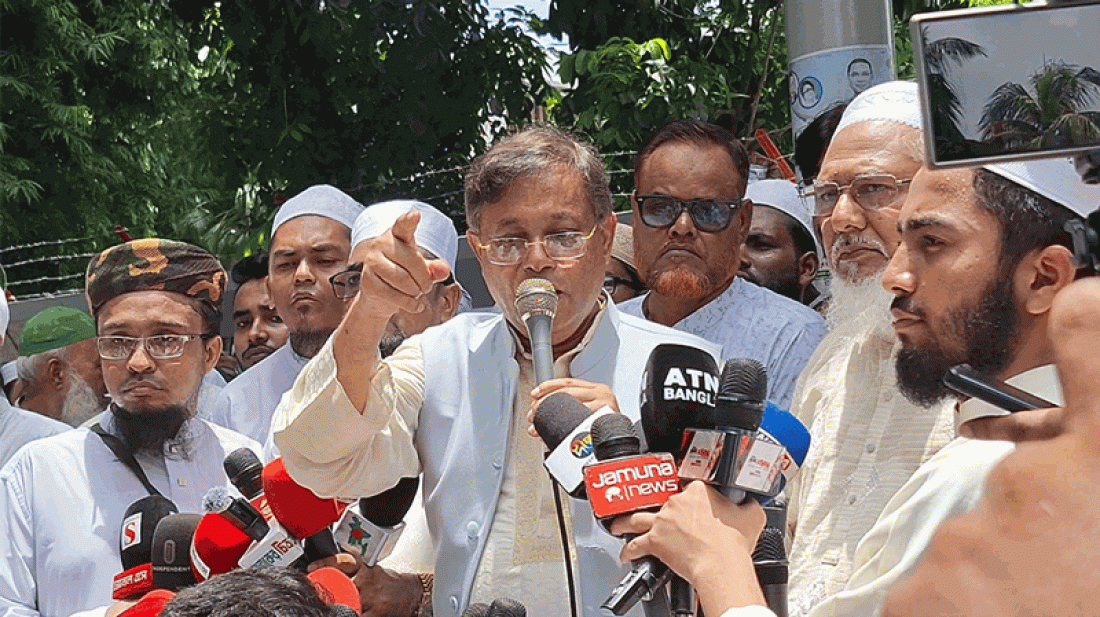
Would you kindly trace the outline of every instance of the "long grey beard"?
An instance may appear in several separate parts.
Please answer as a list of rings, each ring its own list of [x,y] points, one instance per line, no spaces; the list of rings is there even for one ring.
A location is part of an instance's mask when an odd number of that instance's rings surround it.
[[[106,406],[106,402],[100,399],[93,388],[79,375],[74,372],[70,374],[68,387],[64,398],[60,421],[77,428],[90,418],[102,411]]]
[[[831,295],[826,313],[826,318],[834,335],[856,337],[876,334],[893,336],[890,306],[893,296],[881,286],[881,271],[858,282],[851,282],[835,275],[830,283]]]

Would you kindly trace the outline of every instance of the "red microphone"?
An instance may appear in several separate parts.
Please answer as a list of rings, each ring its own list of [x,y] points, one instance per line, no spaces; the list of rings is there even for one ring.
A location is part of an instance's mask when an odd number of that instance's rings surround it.
[[[118,617],[155,617],[160,614],[164,607],[176,594],[170,590],[158,589],[145,594],[138,602],[120,613]]]
[[[331,566],[326,566],[309,573],[308,577],[317,590],[319,596],[329,605],[343,605],[354,611],[356,615],[361,615],[361,598],[357,587],[351,579],[341,571]]]
[[[320,498],[311,491],[295,482],[289,475],[280,457],[264,467],[262,478],[264,493],[275,518],[292,537],[302,539],[308,561],[312,562],[339,553],[329,527],[339,519],[347,505],[333,498]]]
[[[583,468],[586,491],[594,513],[606,527],[614,517],[634,512],[659,509],[670,497],[680,491],[680,483],[673,455],[664,452],[639,454],[640,442],[629,419],[619,414],[609,414],[596,418],[591,427],[592,442],[597,461]]]
[[[198,523],[191,546],[191,567],[197,581],[201,582],[215,575],[224,573],[238,568],[238,562],[252,543],[251,538],[219,513],[207,512]]]

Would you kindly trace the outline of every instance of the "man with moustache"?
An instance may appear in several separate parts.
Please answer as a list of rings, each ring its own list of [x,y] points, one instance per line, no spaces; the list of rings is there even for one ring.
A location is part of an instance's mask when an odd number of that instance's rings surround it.
[[[1051,159],[956,170],[920,170],[897,220],[902,237],[881,282],[894,296],[891,309],[893,324],[902,346],[897,358],[898,386],[905,395],[921,406],[951,399],[959,422],[1007,413],[975,398],[959,402],[942,381],[949,367],[961,363],[1060,405],[1063,401],[1052,338],[1053,307],[1077,275],[1066,222],[1083,219],[1100,201],[1100,187],[1082,185],[1069,159]],[[974,440],[959,437],[928,459],[897,492],[857,548],[854,572],[845,589],[821,602],[809,614],[814,617],[881,614],[889,591],[917,564],[937,529],[946,519],[969,511],[991,487],[1002,505],[1014,489],[1009,478],[1029,486],[1056,481],[1066,461],[1047,460],[1047,467],[1006,466],[1000,475],[989,473],[1014,448],[1011,442]],[[1034,586],[1024,593],[1004,588],[1004,563],[1012,561],[1019,580],[1042,580],[1058,570],[1024,570],[1028,562],[1013,554],[1021,540],[1032,541],[1037,531],[1004,532],[1005,524],[992,525],[1005,544],[984,542],[976,532],[998,518],[986,507],[963,524],[951,524],[930,553],[930,566],[895,594],[888,615],[957,615],[964,606],[969,614],[1018,614],[1021,601],[1031,608],[1025,614],[1049,614],[1055,606],[1069,607],[1058,593],[1044,593],[1037,603]],[[696,494],[694,517],[672,510],[650,519],[620,524],[619,532],[656,532],[623,553],[631,559],[647,552],[670,558],[686,534],[750,539],[759,530],[754,509],[711,499],[709,509]],[[724,562],[731,571],[744,570],[751,546],[729,541],[679,557],[679,569],[713,580],[713,564]],[[726,610],[759,602],[752,578],[743,576],[720,587],[710,580],[710,604],[726,617],[761,613],[752,609]],[[1049,558],[1072,564],[1073,550],[1045,550],[1060,538],[1048,535],[1035,547]],[[1056,514],[1051,503],[1047,520],[1075,516],[1084,509],[1069,505]],[[999,516],[1010,516],[1041,504],[1018,503]],[[1048,580],[1038,591],[1058,587]]]
[[[152,238],[128,242],[100,253],[90,262],[86,277],[86,296],[98,329],[97,347],[111,404],[94,430],[81,428],[34,442],[17,453],[0,471],[0,612],[7,614],[60,616],[111,604],[112,580],[120,570],[119,537],[127,507],[141,498],[158,493],[171,500],[181,512],[200,512],[204,493],[216,485],[234,491],[221,465],[226,455],[243,446],[259,451],[258,444],[243,436],[195,417],[201,381],[219,358],[222,342],[218,334],[226,275],[215,257],[198,247],[179,242]]]
[[[22,408],[39,413],[74,427],[79,426],[106,408],[109,401],[106,395],[95,338],[95,323],[87,313],[69,307],[55,306],[43,310],[26,322],[20,336],[20,349],[19,376],[24,385],[19,404]]]
[[[748,184],[746,198],[754,204],[751,224],[741,251],[741,268],[739,274],[742,278],[811,307],[816,307],[823,298],[813,286],[820,264],[819,248],[814,233],[810,207],[794,183],[785,179],[766,179]]]
[[[750,358],[761,362],[768,371],[768,400],[787,409],[799,373],[826,332],[825,322],[814,310],[737,276],[741,268],[743,247],[753,216],[753,204],[744,199],[749,163],[745,148],[730,132],[718,126],[695,120],[679,120],[666,123],[639,152],[635,161],[635,190],[630,199],[634,208],[633,231],[636,266],[650,292],[620,304],[620,311],[699,336],[722,346],[721,358]]]
[[[238,286],[234,298],[232,318],[234,327],[233,352],[241,371],[246,370],[269,356],[286,343],[289,334],[287,326],[278,313],[267,291],[268,259],[267,253],[259,253],[243,259],[232,267],[231,276]]]
[[[244,434],[262,443],[267,439],[272,417],[281,397],[290,387],[306,362],[314,356],[339,324],[347,302],[334,294],[329,278],[345,269],[351,245],[351,228],[364,207],[337,188],[327,185],[315,185],[287,200],[277,212],[273,223],[266,286],[270,299],[289,331],[289,344],[284,345],[237,377],[223,389],[214,404],[211,421]]]
[[[812,188],[816,220],[833,275],[827,317],[831,329],[801,374],[791,410],[811,431],[813,442],[798,476],[786,492],[790,500],[788,517],[791,534],[789,598],[791,616],[804,616],[818,603],[841,592],[850,580],[857,546],[897,491],[919,467],[954,437],[950,403],[927,408],[908,402],[896,385],[894,357],[901,346],[890,326],[889,295],[880,284],[881,273],[900,241],[897,218],[914,175],[922,166],[921,122],[916,84],[892,81],[866,90],[847,107]]]
[[[520,601],[534,617],[569,615],[575,588],[577,614],[593,614],[626,571],[617,562],[618,542],[596,524],[587,502],[565,499],[542,468],[545,446],[529,432],[531,411],[551,392],[569,392],[593,410],[607,405],[636,420],[645,361],[660,342],[697,346],[717,356],[717,348],[704,340],[620,313],[601,291],[615,229],[607,173],[596,151],[573,136],[551,127],[530,127],[503,138],[472,163],[464,182],[468,237],[501,314],[469,312],[407,340],[393,355],[382,361],[377,347],[395,312],[421,310],[425,294],[450,274],[442,260],[426,260],[414,243],[420,213],[404,213],[386,233],[356,247],[352,259],[363,264],[361,290],[336,334],[308,366],[280,407],[273,425],[275,440],[292,475],[319,495],[370,496],[388,489],[402,477],[423,473],[428,523],[437,542],[432,605],[435,615],[460,615],[469,604],[507,597]],[[517,285],[535,277],[552,283],[558,303],[551,333],[555,378],[537,385],[526,330],[515,303]]]

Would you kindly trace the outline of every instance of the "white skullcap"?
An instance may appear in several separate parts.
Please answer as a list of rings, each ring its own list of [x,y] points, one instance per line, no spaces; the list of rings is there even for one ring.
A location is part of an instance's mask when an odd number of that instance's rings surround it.
[[[917,87],[915,83],[906,81],[892,81],[877,85],[864,91],[853,99],[846,108],[836,129],[837,134],[848,126],[865,121],[890,121],[900,123],[921,130],[922,126],[921,111]]]
[[[1016,162],[984,165],[983,168],[1068,208],[1083,218],[1100,208],[1100,185],[1085,184],[1078,173],[1071,158],[1053,158]]]
[[[412,200],[395,200],[377,203],[366,208],[354,222],[351,244],[353,248],[361,242],[380,236],[392,228],[397,219],[404,213],[414,210],[420,211],[420,219],[415,232],[415,240],[418,247],[429,252],[448,263],[453,272],[455,267],[458,248],[458,237],[455,226],[450,218],[429,204]]]
[[[811,210],[809,203],[801,196],[797,187],[793,182],[783,179],[767,179],[749,183],[745,196],[752,201],[754,205],[770,206],[786,214],[798,222],[814,240],[815,247],[820,258],[822,251],[813,229]]]
[[[308,188],[285,202],[276,214],[273,224],[271,233],[273,237],[280,226],[292,219],[300,216],[313,215],[326,217],[341,223],[350,229],[354,224],[356,218],[363,210],[363,206],[347,194],[330,185],[316,185]]]
[[[5,386],[15,381],[18,377],[18,360],[13,360],[0,366],[0,381],[2,381],[2,385]]]
[[[4,289],[0,287],[0,342],[3,342],[9,322],[9,310]]]

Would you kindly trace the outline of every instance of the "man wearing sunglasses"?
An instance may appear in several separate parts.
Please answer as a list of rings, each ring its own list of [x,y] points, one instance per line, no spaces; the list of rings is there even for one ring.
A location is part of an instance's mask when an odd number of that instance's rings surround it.
[[[120,569],[120,535],[129,505],[156,493],[172,501],[180,512],[201,513],[205,491],[217,486],[235,492],[222,466],[227,454],[244,446],[259,454],[259,445],[249,438],[196,417],[200,386],[221,355],[222,341],[218,335],[227,276],[215,257],[200,248],[180,242],[151,238],[125,243],[102,252],[90,262],[86,277],[86,297],[98,331],[96,342],[105,383],[112,402],[98,424],[43,439],[24,447],[0,471],[0,614],[65,615],[112,604],[112,584]]]
[[[954,435],[951,404],[942,403],[926,409],[909,401],[898,390],[893,359],[901,346],[891,327],[890,296],[881,286],[881,274],[899,245],[898,219],[912,180],[922,165],[921,119],[915,83],[891,82],[872,87],[855,98],[845,110],[812,188],[805,192],[814,204],[814,215],[832,274],[830,304],[826,312],[831,331],[810,360],[799,381],[791,411],[814,433],[814,440],[799,475],[787,490],[790,501],[788,520],[793,532],[790,556],[790,615],[799,617],[843,590],[852,576],[856,547],[892,498],[918,468],[949,442]]]
[[[468,237],[500,313],[465,313],[409,339],[384,361],[377,348],[395,312],[423,310],[424,297],[451,272],[444,260],[427,260],[413,242],[423,214],[406,212],[384,234],[356,246],[351,261],[363,263],[361,290],[333,338],[307,367],[275,415],[274,438],[293,477],[318,494],[354,498],[380,494],[403,477],[422,473],[427,520],[437,544],[431,607],[436,615],[461,615],[468,605],[507,596],[524,604],[532,617],[600,614],[600,606],[627,570],[617,559],[620,544],[596,523],[587,502],[565,497],[543,468],[545,445],[530,431],[530,413],[552,392],[570,393],[594,411],[606,406],[637,420],[646,361],[657,344],[674,343],[699,347],[717,357],[717,348],[704,340],[620,313],[602,291],[615,228],[606,168],[592,147],[553,127],[531,127],[503,138],[473,162],[464,181]],[[517,285],[538,277],[553,284],[558,300],[551,330],[555,377],[540,384],[535,379],[530,339],[515,303]]]
[[[364,207],[339,189],[328,185],[316,185],[287,200],[277,212],[272,226],[266,285],[268,297],[289,331],[289,342],[243,372],[225,387],[217,397],[211,417],[212,421],[264,443],[268,435],[272,416],[281,397],[290,387],[306,362],[315,355],[340,322],[346,309],[347,301],[335,295],[328,278],[346,269],[351,243],[351,226]]]
[[[630,198],[634,208],[633,227],[636,265],[650,293],[620,304],[621,311],[702,337],[722,346],[721,358],[752,358],[764,364],[768,372],[768,399],[787,409],[800,371],[826,332],[825,322],[813,309],[738,277],[742,261],[741,252],[752,218],[752,204],[744,199],[749,164],[745,147],[726,129],[700,121],[679,120],[666,123],[639,152],[635,161],[635,191]]]

